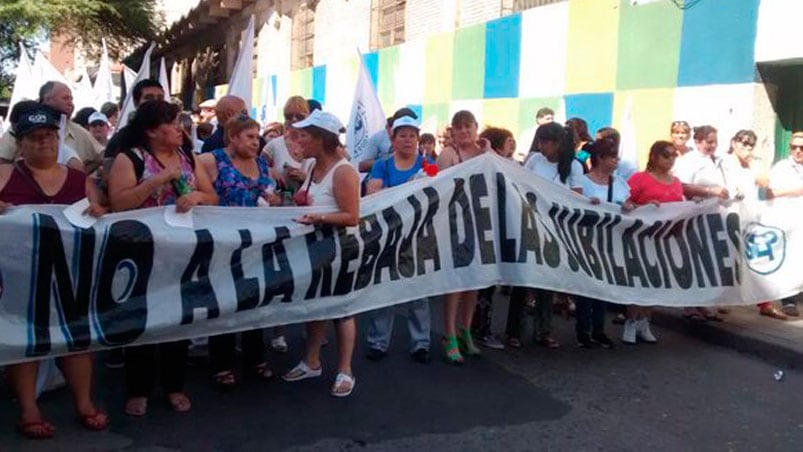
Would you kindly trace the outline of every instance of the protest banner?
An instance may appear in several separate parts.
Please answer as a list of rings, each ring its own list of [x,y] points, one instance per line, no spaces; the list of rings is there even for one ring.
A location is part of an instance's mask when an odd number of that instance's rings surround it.
[[[495,155],[489,153],[442,172],[436,178],[421,178],[362,199],[360,225],[349,229],[301,225],[292,220],[311,210],[325,213],[327,208],[237,208],[209,207],[192,209],[194,229],[168,227],[162,207],[108,215],[87,229],[72,227],[57,206],[15,207],[0,217],[2,255],[0,259],[0,363],[116,346],[167,341],[320,319],[337,318],[425,297],[504,284],[545,288],[627,304],[678,306],[749,304],[795,294],[803,288],[803,278],[795,271],[802,266],[801,220],[782,213],[802,205],[767,203],[721,205],[716,201],[649,205],[625,214],[615,205],[592,206],[588,199],[538,177]]]

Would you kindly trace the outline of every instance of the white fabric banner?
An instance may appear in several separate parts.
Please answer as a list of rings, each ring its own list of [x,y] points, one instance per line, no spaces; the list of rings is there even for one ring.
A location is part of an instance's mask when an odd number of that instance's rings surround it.
[[[360,67],[351,110],[346,128],[346,147],[351,156],[353,161],[360,161],[363,153],[370,137],[385,128],[386,119],[372,81],[365,66],[362,56],[359,57]]]
[[[99,110],[105,102],[115,102],[114,87],[105,39],[102,39],[102,52],[96,77],[93,87],[94,107]],[[132,89],[132,85],[127,85],[127,89]],[[124,71],[128,69],[124,65]]]
[[[20,42],[19,46],[20,52],[20,59],[15,76],[15,81],[8,107],[9,114],[16,103],[22,100],[38,100],[38,91],[40,86],[36,85],[37,80],[34,79],[33,73],[33,69],[24,47]]]
[[[250,113],[253,100],[253,60],[255,25],[255,19],[253,15],[250,18],[247,26],[241,37],[240,48],[228,86],[228,90],[227,94],[237,96],[243,99],[246,104],[246,108]]]
[[[194,229],[168,227],[162,207],[105,216],[87,230],[70,226],[59,206],[14,207],[0,217],[2,255],[0,261],[0,363],[133,343],[149,343],[350,315],[423,297],[502,284],[538,287],[623,303],[678,306],[749,304],[795,294],[803,288],[800,217],[783,214],[803,206],[800,200],[771,204],[677,203],[643,207],[625,215],[614,205],[592,206],[587,199],[546,181],[491,153],[444,171],[435,178],[419,179],[362,199],[360,227],[337,229],[305,226],[292,221],[311,208],[197,208],[192,211]]]
[[[162,86],[165,92],[165,98],[169,100],[172,94],[170,87],[169,79],[167,74],[165,58],[164,60],[163,56],[160,60],[159,77],[159,82]]]
[[[130,85],[127,82],[126,91],[126,96],[124,100],[118,120],[117,130],[122,129],[127,124],[129,117],[136,109],[133,98],[133,91],[134,87],[137,83],[150,77],[150,62],[151,54],[155,47],[156,43],[151,43],[149,47],[144,54],[142,62],[136,77]],[[167,99],[168,94],[164,93]]]

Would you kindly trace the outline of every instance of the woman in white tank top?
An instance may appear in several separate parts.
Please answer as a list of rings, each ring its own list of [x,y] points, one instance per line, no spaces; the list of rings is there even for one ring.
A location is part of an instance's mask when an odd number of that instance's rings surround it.
[[[311,169],[304,188],[296,194],[296,204],[332,207],[330,212],[306,214],[296,220],[303,224],[324,224],[341,227],[356,226],[359,221],[359,178],[355,169],[338,153],[339,144],[339,135],[343,129],[342,123],[333,115],[316,110],[306,119],[293,125],[297,143],[302,147],[305,158],[315,158],[315,164]],[[351,364],[356,335],[356,324],[353,317],[335,319],[338,345],[338,373],[330,394],[337,397],[346,397],[353,391],[356,381],[352,373]],[[321,376],[320,347],[325,334],[326,321],[315,321],[307,323],[307,338],[305,359],[283,376],[286,381],[295,381]]]

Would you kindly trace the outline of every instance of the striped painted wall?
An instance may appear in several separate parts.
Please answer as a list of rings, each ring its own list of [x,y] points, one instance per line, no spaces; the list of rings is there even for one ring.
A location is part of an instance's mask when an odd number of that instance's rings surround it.
[[[407,105],[422,113],[425,127],[433,131],[447,122],[453,112],[464,108],[474,112],[482,124],[505,126],[519,135],[531,130],[536,110],[544,105],[557,109],[563,102],[567,116],[583,116],[593,130],[606,125],[620,126],[626,102],[631,99],[640,152],[645,153],[653,140],[666,138],[670,121],[682,118],[694,124],[711,123],[721,130],[721,147],[734,130],[752,126],[756,93],[764,87],[756,82],[754,55],[759,0],[705,0],[684,11],[667,0],[632,6],[630,0],[572,0],[507,16],[496,20],[369,53],[363,56],[386,113]],[[328,109],[345,118],[349,111],[359,63],[355,58],[293,72],[271,75],[269,84],[255,79],[255,106],[263,99],[263,86],[271,86],[279,105],[292,93],[319,99]]]

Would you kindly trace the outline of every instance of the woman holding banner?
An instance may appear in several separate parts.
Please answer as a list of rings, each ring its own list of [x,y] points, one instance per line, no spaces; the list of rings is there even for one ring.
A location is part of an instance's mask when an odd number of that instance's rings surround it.
[[[634,173],[627,182],[630,188],[630,200],[638,206],[649,204],[659,206],[663,203],[684,201],[683,187],[679,179],[672,175],[672,169],[678,152],[671,142],[665,141],[657,141],[651,146],[645,171]],[[622,341],[626,344],[635,344],[639,339],[649,343],[656,343],[657,341],[650,328],[650,320],[651,308],[635,306],[628,306],[627,319],[624,325]]]
[[[452,364],[463,364],[463,354],[476,356],[481,353],[479,349],[474,343],[470,328],[477,302],[478,294],[476,290],[446,294],[444,308],[445,336],[443,340],[445,359]],[[451,121],[452,146],[444,149],[438,157],[437,162],[438,167],[442,169],[457,165],[491,150],[489,141],[485,139],[478,140],[478,124],[473,114],[465,110],[456,112]],[[461,320],[462,325],[458,327],[457,322],[458,314],[462,304]]]
[[[551,182],[581,194],[583,190],[582,186],[583,166],[575,157],[575,133],[572,129],[553,122],[544,124],[536,128],[535,141],[539,152],[531,153],[523,168]],[[535,343],[551,349],[559,348],[559,344],[551,335],[552,306],[555,293],[545,289],[532,289],[536,300],[535,323]],[[508,337],[508,343],[511,347],[518,348],[522,347],[521,336],[521,323],[527,296],[531,289],[524,287],[514,287],[511,295],[506,330]]]
[[[693,137],[695,144],[695,149],[678,158],[673,169],[673,173],[682,183],[685,198],[689,200],[700,200],[714,198],[726,200],[732,196],[726,185],[725,176],[724,160],[716,155],[718,140],[717,130],[713,126],[707,125],[693,128]],[[694,321],[703,320],[721,321],[724,319],[714,311],[705,307],[685,308],[684,315],[687,319]],[[727,313],[727,309],[721,308],[720,313]]]
[[[339,136],[344,130],[342,123],[332,114],[315,110],[307,118],[292,125],[296,143],[300,146],[305,158],[315,158],[315,163],[306,178],[305,188],[296,193],[295,200],[298,205],[310,205],[324,207],[334,211],[324,213],[308,213],[296,220],[301,224],[352,227],[359,223],[359,177],[353,166],[338,153],[340,146]],[[356,384],[351,365],[356,335],[356,324],[353,316],[335,319],[338,350],[338,373],[330,392],[334,397],[345,397],[351,394]],[[306,356],[302,361],[281,378],[289,382],[318,377],[322,374],[320,350],[326,331],[326,321],[307,322]]]
[[[367,194],[377,193],[383,189],[401,185],[417,177],[423,171],[435,166],[425,157],[418,153],[418,142],[419,126],[417,120],[406,115],[394,120],[391,130],[392,156],[375,162],[371,172],[371,178],[367,185]],[[428,363],[430,358],[430,307],[427,298],[410,301],[406,304],[408,315],[408,327],[411,341],[410,356],[415,362]],[[370,323],[367,339],[369,350],[366,356],[369,360],[376,361],[384,357],[390,344],[395,314],[394,305],[370,312]]]
[[[254,207],[261,205],[281,205],[281,200],[273,191],[276,183],[270,177],[270,168],[264,156],[260,155],[259,142],[259,124],[248,116],[241,115],[228,120],[224,127],[227,146],[199,156],[198,162],[212,182],[221,206]],[[209,348],[214,381],[219,389],[228,389],[236,385],[237,379],[233,371],[235,358],[236,334],[232,333],[209,337]],[[262,328],[241,333],[241,340],[244,368],[249,369],[258,379],[270,379],[273,375],[265,360],[265,347]]]
[[[19,115],[13,125],[13,135],[21,152],[21,159],[13,164],[0,165],[0,213],[10,205],[35,204],[73,204],[87,196],[91,199],[89,213],[97,217],[106,211],[96,203],[92,185],[87,183],[84,173],[57,163],[59,138],[58,134],[60,119],[49,108],[37,107]],[[20,407],[20,419],[16,429],[28,439],[49,439],[55,435],[55,427],[43,419],[37,403],[36,385],[39,361],[31,361],[7,366],[7,370],[12,389],[18,399]],[[82,426],[93,431],[105,430],[109,423],[107,415],[95,406],[91,396],[92,372],[92,356],[89,352],[60,357],[61,369],[71,390],[78,419]]]
[[[177,212],[186,212],[198,205],[218,205],[218,198],[206,174],[200,167],[196,167],[193,154],[182,149],[183,133],[178,121],[179,106],[168,102],[156,100],[144,103],[138,108],[132,121],[121,153],[117,155],[111,167],[109,181],[109,200],[113,211],[124,211],[150,207],[174,205]],[[191,402],[183,391],[187,356],[187,341],[181,341],[131,347],[125,349],[128,398],[125,407],[125,413],[132,416],[144,416],[147,412],[148,397],[154,387],[157,347],[162,387],[172,408],[178,412],[187,412],[191,407]]]
[[[630,190],[626,181],[616,174],[619,165],[618,140],[612,136],[599,138],[589,146],[589,158],[591,165],[591,170],[582,177],[583,193],[595,206],[601,203],[614,204],[620,206],[623,212],[628,212],[634,209],[635,205],[630,199]],[[613,348],[613,343],[604,332],[605,301],[577,295],[575,297],[576,334],[578,345],[583,348],[591,348],[595,343],[606,349]]]

